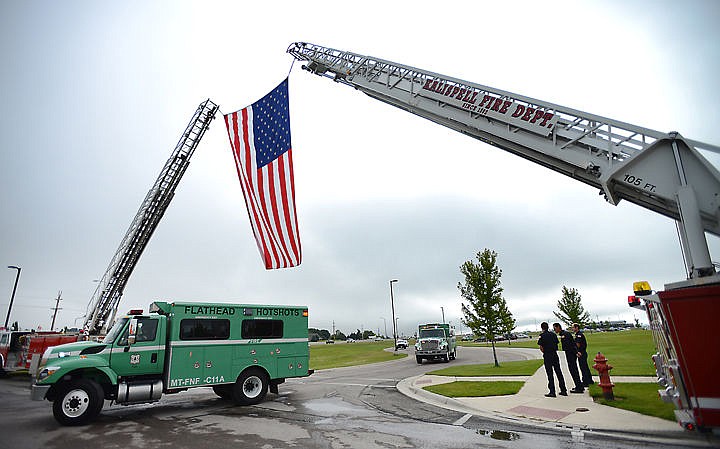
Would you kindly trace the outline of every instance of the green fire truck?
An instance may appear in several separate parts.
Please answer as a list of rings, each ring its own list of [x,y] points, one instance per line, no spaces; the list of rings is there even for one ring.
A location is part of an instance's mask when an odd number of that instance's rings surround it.
[[[454,329],[448,323],[431,323],[429,324],[420,324],[418,327],[418,333],[415,348],[416,363],[421,364],[423,359],[430,360],[442,359],[445,363],[456,358],[457,352],[457,344]]]
[[[195,387],[211,387],[218,396],[232,400],[241,406],[262,402],[268,390],[275,393],[286,378],[303,377],[313,373],[308,368],[309,357],[308,338],[308,308],[299,306],[153,302],[148,315],[136,309],[119,319],[101,342],[84,341],[48,348],[42,356],[31,392],[32,400],[50,400],[53,404],[53,416],[62,425],[82,425],[98,417],[106,399],[124,405],[158,401],[163,394],[177,393]]]

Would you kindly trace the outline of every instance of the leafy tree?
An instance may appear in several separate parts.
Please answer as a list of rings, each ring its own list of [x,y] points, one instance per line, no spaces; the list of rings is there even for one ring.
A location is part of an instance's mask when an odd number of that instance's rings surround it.
[[[465,278],[465,283],[457,283],[462,297],[469,304],[461,303],[464,317],[461,321],[472,330],[474,334],[486,338],[492,345],[495,366],[499,366],[496,353],[495,342],[495,337],[502,334],[510,325],[514,328],[514,320],[502,295],[503,290],[500,279],[503,271],[497,266],[497,253],[486,248],[482,252],[478,252],[476,256],[477,262],[470,260],[461,265],[460,270]]]
[[[310,334],[311,333],[317,334],[319,340],[326,340],[330,339],[331,334],[328,330],[324,329],[309,328],[308,330]]]
[[[557,318],[568,326],[572,325],[574,323],[578,323],[581,328],[588,324],[590,321],[589,313],[584,308],[581,302],[582,298],[578,291],[574,288],[568,289],[565,285],[562,288],[562,296],[557,305],[559,312],[553,312]]]

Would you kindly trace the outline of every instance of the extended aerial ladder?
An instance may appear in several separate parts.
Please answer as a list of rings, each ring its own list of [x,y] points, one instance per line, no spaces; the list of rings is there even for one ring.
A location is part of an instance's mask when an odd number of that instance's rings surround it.
[[[154,184],[147,194],[95,291],[88,305],[83,328],[91,335],[103,334],[112,323],[125,287],[141,255],[172,199],[177,186],[189,165],[190,159],[218,110],[218,106],[208,99],[200,104]]]
[[[616,205],[623,199],[676,220],[688,280],[665,285],[666,291],[655,292],[645,283],[638,283],[627,303],[647,312],[658,352],[654,357],[661,398],[676,405],[676,419],[686,428],[720,428],[720,391],[717,387],[717,358],[712,354],[709,361],[706,349],[720,347],[720,333],[697,331],[714,328],[720,312],[720,277],[711,260],[705,232],[720,236],[720,173],[698,150],[720,153],[720,147],[685,138],[676,132],[665,133],[381,59],[296,41],[286,51],[298,60],[307,62],[302,69],[352,87],[372,97],[505,150],[597,188],[611,204]]]
[[[306,43],[292,43],[287,51],[298,60],[308,62],[303,68],[313,73],[326,76],[363,92],[372,97],[503,149],[595,187],[614,205],[624,199],[677,220],[685,262],[689,279],[715,274],[704,231],[720,236],[720,174],[696,149],[701,149],[720,153],[720,147],[684,138],[678,133],[664,133],[474,83],[376,58]]]

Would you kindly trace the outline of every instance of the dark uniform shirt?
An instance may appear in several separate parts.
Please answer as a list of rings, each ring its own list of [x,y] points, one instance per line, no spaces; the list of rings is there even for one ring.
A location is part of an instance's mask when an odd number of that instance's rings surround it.
[[[556,334],[548,330],[542,332],[538,340],[537,344],[543,348],[543,353],[544,357],[547,357],[557,353],[558,345],[558,340]]]
[[[577,351],[582,353],[586,353],[587,347],[587,342],[583,333],[583,332],[578,330],[575,334],[574,341],[576,345],[577,349]]]
[[[562,350],[568,352],[573,352],[573,353],[577,352],[577,347],[572,334],[566,330],[562,330],[559,334]]]

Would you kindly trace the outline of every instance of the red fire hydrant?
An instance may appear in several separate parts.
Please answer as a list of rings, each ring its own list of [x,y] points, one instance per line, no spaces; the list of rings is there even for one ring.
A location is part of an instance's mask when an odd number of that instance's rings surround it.
[[[609,371],[614,367],[608,364],[606,357],[601,353],[599,351],[594,359],[595,363],[592,368],[599,372],[600,381],[598,385],[602,389],[604,398],[607,400],[614,400],[614,396],[613,389],[614,385],[611,381],[609,374]]]

